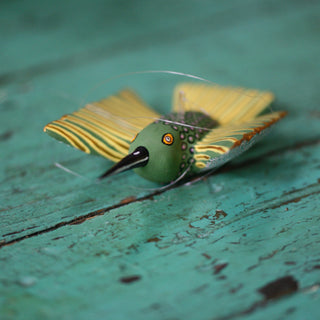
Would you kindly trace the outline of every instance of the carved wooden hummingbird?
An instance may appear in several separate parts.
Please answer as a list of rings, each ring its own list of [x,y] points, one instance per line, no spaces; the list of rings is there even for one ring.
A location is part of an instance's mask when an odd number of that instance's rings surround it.
[[[131,169],[146,179],[160,183],[170,183],[182,178],[187,178],[214,170],[241,153],[257,142],[272,125],[285,116],[286,112],[263,113],[270,105],[274,99],[273,93],[251,89],[227,87],[214,85],[187,83],[181,83],[176,86],[173,93],[173,104],[172,113],[162,116],[153,110],[136,94],[131,90],[127,89],[97,102],[90,103],[79,110],[49,123],[44,127],[44,131],[55,138],[89,154],[100,155],[117,163],[99,178],[103,178]]]

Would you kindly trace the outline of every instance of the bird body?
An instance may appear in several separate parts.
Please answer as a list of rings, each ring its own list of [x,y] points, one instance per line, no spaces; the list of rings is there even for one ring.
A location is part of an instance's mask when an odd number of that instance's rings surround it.
[[[209,116],[197,111],[189,111],[184,113],[180,113],[174,112],[164,116],[149,125],[140,132],[131,144],[129,149],[129,153],[133,152],[138,146],[142,145],[149,151],[149,162],[146,166],[133,169],[136,173],[145,178],[157,182],[164,183],[178,179],[185,171],[188,167],[188,176],[197,173],[197,168],[194,164],[194,154],[195,146],[210,130],[219,125]]]
[[[169,183],[213,170],[217,168],[249,148],[262,137],[269,127],[285,116],[286,112],[263,113],[274,99],[273,93],[249,89],[187,83],[182,83],[175,88],[173,96],[173,111],[163,117],[147,106],[133,91],[126,89],[113,96],[87,105],[83,108],[58,120],[50,122],[43,130],[50,135],[87,153],[98,154],[116,162],[101,178],[130,169],[146,179],[160,183]]]

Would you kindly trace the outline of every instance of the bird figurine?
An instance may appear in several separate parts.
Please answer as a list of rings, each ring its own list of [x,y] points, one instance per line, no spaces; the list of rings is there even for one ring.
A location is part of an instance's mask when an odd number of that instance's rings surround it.
[[[102,156],[116,163],[99,178],[104,178],[131,169],[144,178],[162,184],[173,183],[182,179],[187,179],[210,172],[242,153],[259,140],[275,123],[287,114],[283,111],[264,113],[274,100],[274,95],[270,92],[241,88],[219,86],[219,85],[191,83],[179,83],[173,90],[173,103],[172,112],[162,116],[148,106],[134,91],[127,89],[99,101],[90,103],[79,110],[51,122],[44,127],[44,131],[53,137],[87,153]]]

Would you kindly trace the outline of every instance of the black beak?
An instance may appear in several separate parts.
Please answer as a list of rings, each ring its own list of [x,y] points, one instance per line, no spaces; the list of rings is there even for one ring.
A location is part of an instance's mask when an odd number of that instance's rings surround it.
[[[115,174],[128,170],[139,167],[144,166],[148,163],[149,157],[149,153],[147,149],[144,147],[140,146],[137,148],[130,154],[125,157],[117,163],[102,175],[99,178],[100,180],[109,176]]]

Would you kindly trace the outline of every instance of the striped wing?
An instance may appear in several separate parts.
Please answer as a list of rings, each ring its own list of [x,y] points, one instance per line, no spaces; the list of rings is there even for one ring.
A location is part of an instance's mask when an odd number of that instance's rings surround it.
[[[265,92],[257,90],[240,88],[224,87],[217,85],[194,84],[190,83],[182,83],[175,87],[173,99],[173,111],[177,112],[196,111],[200,111],[209,115],[214,119],[218,121],[221,125],[225,125],[229,123],[236,123],[248,121],[253,119],[268,107],[274,99],[274,95],[270,92]]]
[[[83,108],[71,114],[66,115],[59,119],[51,122],[44,127],[44,131],[55,138],[87,153],[92,154],[100,155],[114,161],[118,161],[128,154],[129,145],[134,136],[149,124],[153,122],[155,118],[159,118],[159,114],[149,108],[133,91],[126,89],[117,94],[96,102],[88,104]]]
[[[263,136],[267,129],[287,114],[284,112],[272,112],[274,113],[267,114],[248,121],[236,124],[229,124],[212,129],[202,140],[195,145],[195,152],[194,156],[195,162],[195,171],[201,172],[202,171],[217,168],[246,150],[259,140]]]

